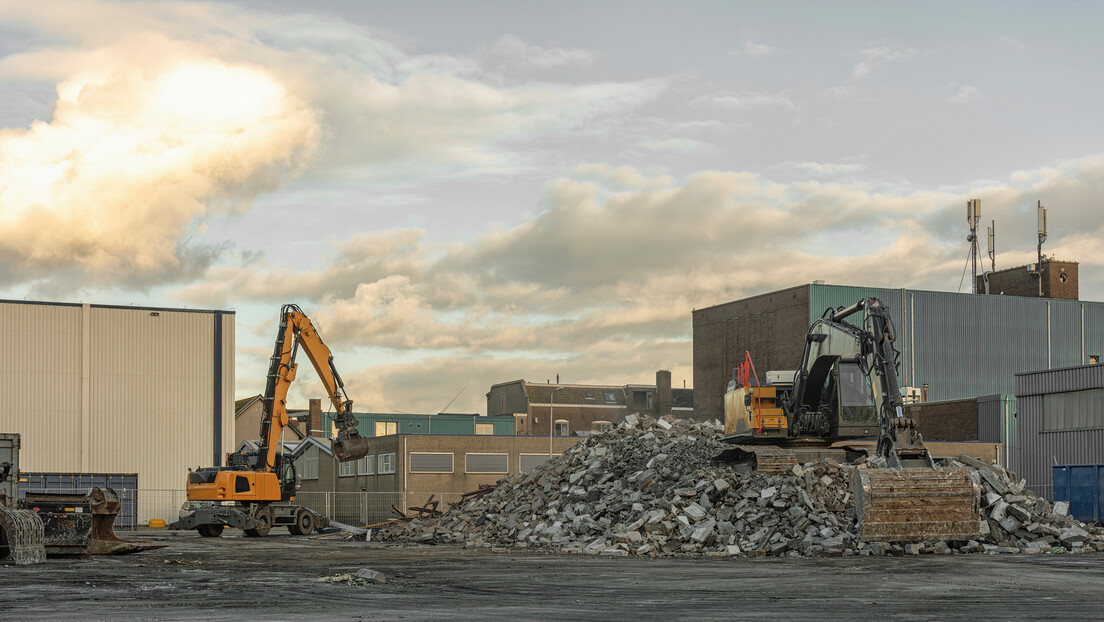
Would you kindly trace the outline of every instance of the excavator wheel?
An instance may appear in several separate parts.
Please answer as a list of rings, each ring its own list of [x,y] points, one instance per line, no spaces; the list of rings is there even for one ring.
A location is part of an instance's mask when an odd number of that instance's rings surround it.
[[[309,535],[316,529],[316,521],[314,515],[308,510],[300,508],[297,512],[294,523],[288,526],[288,531],[294,535]]]
[[[207,524],[196,526],[196,530],[202,537],[220,537],[224,529],[224,525]]]
[[[245,535],[251,537],[266,537],[268,534],[274,522],[275,517],[273,508],[270,506],[266,506],[257,510],[254,516],[262,523],[257,528],[244,530]]]

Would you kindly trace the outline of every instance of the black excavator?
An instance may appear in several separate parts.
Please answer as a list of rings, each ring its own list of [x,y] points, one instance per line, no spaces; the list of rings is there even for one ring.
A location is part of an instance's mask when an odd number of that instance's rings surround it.
[[[881,301],[870,296],[846,308],[829,309],[809,327],[800,368],[793,372],[767,372],[765,384],[760,382],[748,354],[725,395],[725,440],[736,445],[717,456],[718,461],[737,462],[765,472],[785,472],[800,462],[830,457],[841,462],[867,462],[852,471],[852,488],[860,519],[860,536],[867,541],[914,541],[969,540],[980,536],[980,492],[967,470],[937,467],[912,418],[905,417],[897,372],[899,355],[889,311]],[[842,442],[873,438],[877,440],[874,456],[867,456],[860,447]],[[860,315],[862,321],[851,323],[846,320]]]

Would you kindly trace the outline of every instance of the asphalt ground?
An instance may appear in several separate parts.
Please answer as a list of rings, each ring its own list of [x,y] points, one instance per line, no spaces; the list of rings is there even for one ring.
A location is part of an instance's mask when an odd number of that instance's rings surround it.
[[[890,558],[851,557],[826,559],[667,558],[649,559],[554,555],[525,549],[501,553],[452,546],[402,545],[346,541],[338,537],[315,539],[277,534],[262,539],[246,538],[229,529],[221,539],[201,538],[189,531],[126,535],[170,544],[167,548],[123,556],[99,556],[82,559],[51,559],[39,566],[0,566],[0,619],[5,620],[597,620],[692,620],[733,619],[808,620],[1071,620],[1104,619],[1104,554],[927,556]],[[318,582],[318,578],[355,572],[363,567],[384,573],[387,583],[367,585]]]

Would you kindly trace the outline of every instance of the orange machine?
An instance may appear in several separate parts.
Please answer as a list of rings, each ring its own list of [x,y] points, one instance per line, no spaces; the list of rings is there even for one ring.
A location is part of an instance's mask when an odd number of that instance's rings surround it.
[[[280,324],[270,365],[263,402],[259,444],[256,450],[244,450],[227,455],[227,465],[201,468],[189,473],[187,488],[187,502],[173,528],[195,529],[202,535],[211,537],[220,535],[226,525],[241,528],[249,536],[265,536],[273,525],[285,525],[294,534],[309,533],[326,521],[312,510],[293,504],[297,480],[294,465],[278,451],[281,434],[288,423],[286,397],[297,370],[295,359],[300,347],[306,352],[325,387],[336,412],[335,421],[339,429],[338,436],[331,444],[335,454],[340,461],[354,461],[368,454],[368,440],[358,434],[356,417],[351,414],[352,403],[346,395],[342,379],[334,367],[332,353],[321,339],[308,318],[297,305],[282,306]]]

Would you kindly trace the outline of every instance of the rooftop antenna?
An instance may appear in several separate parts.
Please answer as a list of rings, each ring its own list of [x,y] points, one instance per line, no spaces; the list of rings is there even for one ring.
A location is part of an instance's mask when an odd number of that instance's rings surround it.
[[[971,199],[967,201],[967,220],[970,232],[966,239],[970,244],[970,261],[972,270],[971,293],[978,293],[977,280],[977,262],[980,251],[977,238],[977,226],[980,220],[980,199]]]
[[[991,263],[991,271],[995,273],[995,220],[993,220],[988,230],[988,253]]]
[[[1036,267],[1036,271],[1038,275],[1039,287],[1039,296],[1043,296],[1042,279],[1041,274],[1043,261],[1042,244],[1047,240],[1047,227],[1046,208],[1042,206],[1040,199],[1037,203],[1038,237],[1037,255],[1038,261]]]

